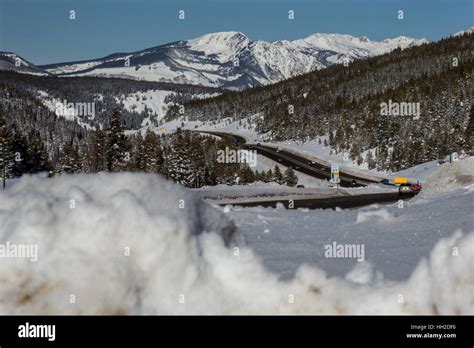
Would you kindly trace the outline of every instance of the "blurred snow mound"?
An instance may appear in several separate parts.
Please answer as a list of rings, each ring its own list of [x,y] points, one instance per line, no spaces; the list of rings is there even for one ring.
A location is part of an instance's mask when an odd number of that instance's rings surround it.
[[[38,262],[21,259],[0,258],[0,314],[232,314],[309,313],[411,313],[474,314],[474,233],[464,236],[458,233],[438,243],[428,260],[422,261],[407,282],[386,282],[380,277],[373,275],[370,265],[360,266],[345,278],[327,278],[326,273],[316,267],[302,266],[292,281],[284,282],[264,268],[261,262],[239,239],[233,225],[220,212],[198,199],[190,192],[155,175],[135,174],[96,174],[92,175],[61,176],[50,180],[39,176],[24,177],[0,196],[0,243],[38,243]]]
[[[355,265],[351,271],[346,274],[345,279],[349,280],[355,283],[364,284],[368,284],[374,280],[374,276],[377,276],[380,280],[382,277],[381,273],[375,272],[373,265],[369,262],[365,261]]]
[[[369,219],[374,218],[378,222],[390,222],[394,220],[394,216],[389,212],[385,209],[377,209],[379,210],[366,211],[362,211],[358,212],[356,221],[355,223],[357,224],[366,222]]]

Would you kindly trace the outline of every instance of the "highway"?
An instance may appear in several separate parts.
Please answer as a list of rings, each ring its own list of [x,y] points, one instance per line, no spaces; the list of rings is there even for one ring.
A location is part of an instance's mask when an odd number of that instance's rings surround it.
[[[411,199],[414,194],[405,194],[401,195],[396,191],[392,191],[385,193],[374,193],[353,195],[318,198],[299,198],[291,199],[282,197],[280,198],[271,198],[264,200],[234,200],[230,201],[214,202],[215,204],[223,206],[228,205],[233,205],[247,207],[254,207],[259,206],[276,208],[278,203],[280,203],[288,209],[296,209],[300,208],[315,209],[332,209],[339,208],[343,209],[356,208],[373,204],[386,204],[395,203],[401,200]]]
[[[295,170],[319,179],[330,179],[331,175],[331,169],[330,167],[316,161],[312,161],[304,157],[292,152],[270,146],[258,144],[247,144],[246,139],[239,135],[215,131],[197,131],[201,133],[211,134],[226,139],[241,148],[251,150],[256,150],[258,154],[262,155]],[[370,178],[345,172],[340,170],[340,185],[343,187],[349,187],[358,186],[356,187],[366,186],[371,183],[378,183],[381,181]],[[352,184],[354,180],[355,185]]]
[[[375,204],[385,204],[394,203],[400,200],[411,199],[415,194],[411,193],[407,194],[401,194],[397,191],[389,191],[385,193],[373,193],[326,197],[313,197],[289,199],[288,197],[272,198],[263,200],[259,199],[251,199],[245,200],[219,201],[213,202],[218,205],[235,205],[247,207],[253,207],[257,206],[268,207],[276,207],[279,202],[287,208],[292,209],[304,208],[313,209],[333,209],[337,208],[346,209],[355,208]],[[259,144],[248,144],[245,138],[239,135],[229,133],[214,131],[195,131],[202,133],[211,134],[226,139],[241,148],[251,150],[256,150],[258,154],[262,155],[295,170],[320,179],[330,179],[331,173],[331,169],[318,161],[313,161],[305,157],[286,150]],[[381,179],[377,180],[359,175],[340,171],[340,185],[343,187],[353,187],[353,180],[356,186],[362,187],[374,183],[379,183]]]

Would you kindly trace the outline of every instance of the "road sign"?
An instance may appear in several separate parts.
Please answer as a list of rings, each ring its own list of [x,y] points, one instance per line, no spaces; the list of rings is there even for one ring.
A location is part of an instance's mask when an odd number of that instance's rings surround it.
[[[334,184],[338,184],[340,183],[339,170],[339,165],[335,164],[332,164],[331,167],[331,182]]]

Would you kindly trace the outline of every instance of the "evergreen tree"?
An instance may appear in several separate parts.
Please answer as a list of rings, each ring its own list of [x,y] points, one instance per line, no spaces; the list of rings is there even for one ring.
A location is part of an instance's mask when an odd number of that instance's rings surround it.
[[[77,147],[76,148],[72,142],[65,144],[61,156],[57,162],[55,170],[58,174],[66,173],[70,174],[80,172],[82,168],[79,161],[79,155]]]
[[[11,133],[5,120],[0,116],[0,177],[2,178],[3,188],[5,188],[6,184],[6,180],[12,178],[13,174],[14,160],[14,156],[12,146],[12,142],[13,138]]]
[[[163,156],[159,140],[155,133],[150,131],[148,128],[143,143],[143,167],[146,172],[159,173],[163,162]]]
[[[205,152],[206,151],[204,147],[205,142],[201,136],[194,134],[193,135],[189,132],[186,132],[189,137],[189,144],[188,151],[190,155],[192,165],[192,169],[194,174],[192,178],[190,183],[190,187],[196,188],[205,185],[207,176]]]
[[[367,153],[366,157],[366,161],[368,166],[368,169],[372,169],[376,168],[376,161],[374,159],[373,154],[371,150],[370,149]]]
[[[105,150],[106,164],[106,169],[109,171],[120,171],[125,169],[126,165],[126,159],[128,147],[127,140],[124,133],[121,123],[121,119],[120,114],[118,110],[114,110],[110,119],[109,125],[106,131],[106,146]]]
[[[107,170],[107,150],[106,152],[107,145],[106,136],[106,132],[100,129],[99,129],[89,138],[90,144],[90,162],[91,172],[101,172]]]
[[[256,179],[256,175],[248,165],[244,165],[240,171],[241,175],[241,184],[246,184],[254,182]]]
[[[27,146],[28,146],[26,158],[25,160],[26,164],[27,173],[50,172],[52,169],[48,154],[44,145],[40,138],[32,132],[29,135],[27,139]]]
[[[285,182],[287,186],[293,187],[297,185],[298,179],[297,175],[291,167],[288,167],[284,173],[284,182]]]
[[[167,162],[165,175],[170,179],[185,186],[190,187],[195,180],[191,157],[188,151],[189,147],[189,138],[179,127],[172,138],[170,146],[167,148],[166,159]]]
[[[130,160],[127,165],[127,171],[134,171],[143,172],[147,171],[146,166],[146,155],[144,145],[144,141],[140,133],[130,136],[131,151]]]
[[[255,172],[255,181],[261,181],[261,176],[259,171],[257,169]]]
[[[273,180],[273,173],[271,169],[269,169],[264,175],[262,178],[263,179],[262,181],[266,183],[272,182]]]
[[[470,113],[468,123],[465,132],[465,140],[466,138],[465,148],[466,152],[471,155],[474,155],[474,107],[472,104],[471,106]]]
[[[91,173],[90,147],[88,143],[84,142],[80,144],[78,156],[78,162],[79,160],[78,168],[79,166],[81,172],[87,173]]]
[[[279,184],[283,184],[284,182],[283,174],[281,172],[280,167],[279,169],[278,165],[275,165],[273,172],[273,181],[274,181]]]
[[[20,177],[24,173],[28,173],[27,162],[25,159],[28,157],[28,148],[27,139],[23,135],[16,131],[15,131],[13,135],[12,148],[12,152],[15,157],[15,162],[14,166],[12,170],[13,177]]]

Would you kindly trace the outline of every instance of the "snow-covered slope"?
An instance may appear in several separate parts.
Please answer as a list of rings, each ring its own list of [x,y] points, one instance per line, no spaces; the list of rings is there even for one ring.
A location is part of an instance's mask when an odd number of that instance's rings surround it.
[[[461,188],[469,189],[472,193],[474,190],[474,156],[470,156],[461,160],[450,163],[445,163],[441,165],[428,177],[423,186],[423,189],[420,194],[420,197],[430,197]],[[471,201],[471,211],[474,207],[474,201]]]
[[[45,71],[44,71],[15,53],[9,52],[0,52],[0,70],[8,70],[17,72],[22,73],[26,73],[41,76],[46,76],[51,74]]]
[[[365,58],[389,52],[398,47],[404,48],[428,42],[424,39],[419,40],[401,36],[397,38],[376,42],[364,37],[357,38],[349,35],[331,34],[315,34],[301,40],[268,42],[262,41],[253,41],[240,32],[219,32],[205,35],[191,40],[171,43],[132,53],[116,53],[103,58],[86,61],[54,64],[41,67],[50,73],[62,76],[96,76],[117,77],[166,82],[183,83],[232,88],[242,88],[274,82],[342,62],[346,58],[350,60]]]
[[[472,26],[466,30],[463,30],[458,32],[452,35],[454,36],[458,36],[466,34],[469,34],[474,32],[474,26]]]

